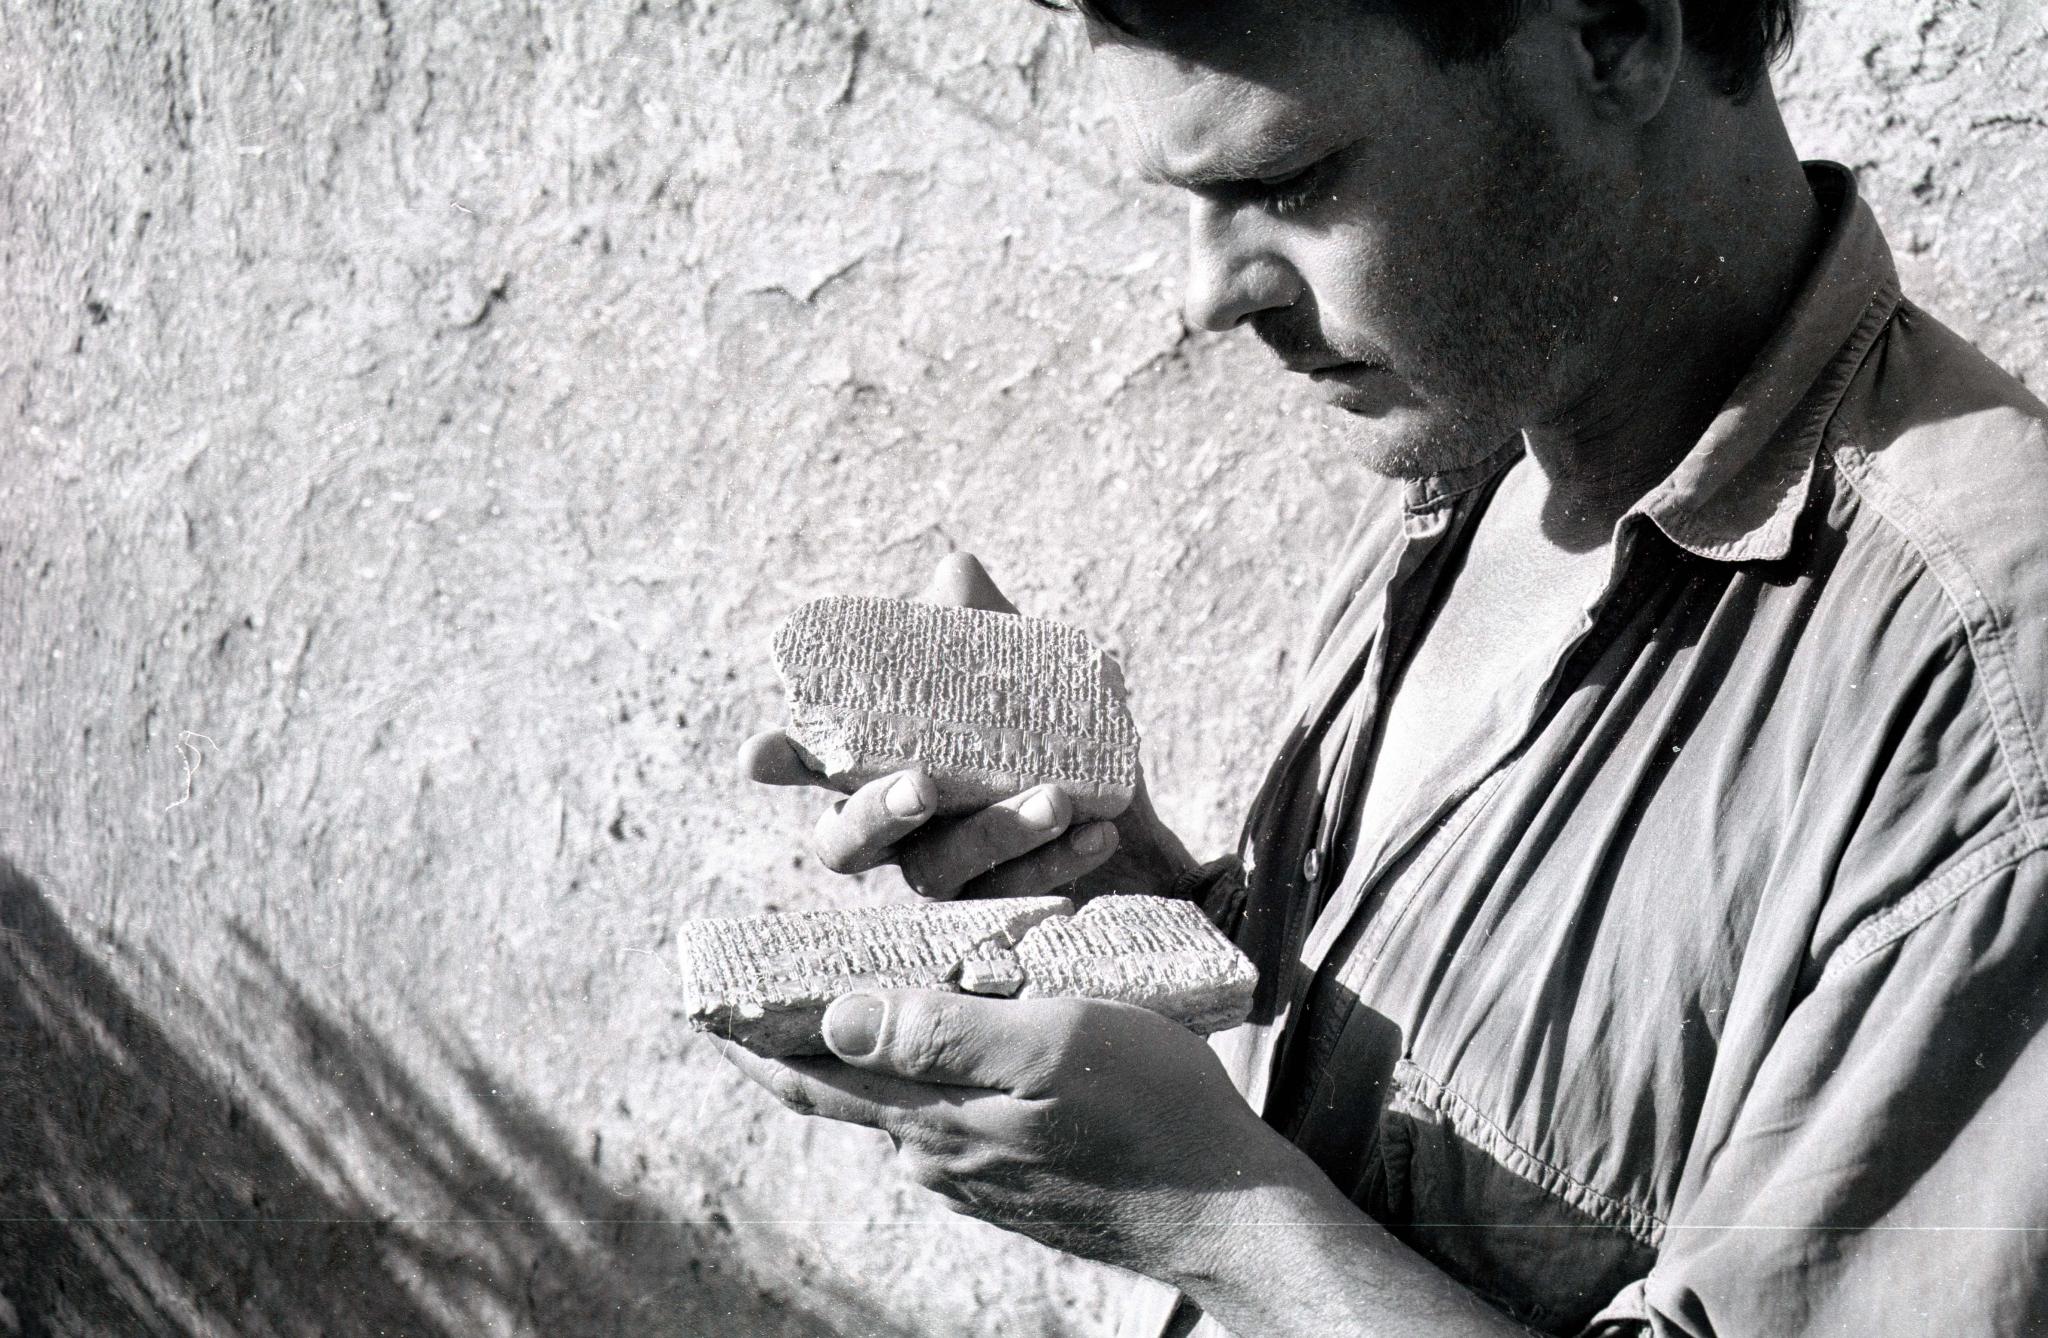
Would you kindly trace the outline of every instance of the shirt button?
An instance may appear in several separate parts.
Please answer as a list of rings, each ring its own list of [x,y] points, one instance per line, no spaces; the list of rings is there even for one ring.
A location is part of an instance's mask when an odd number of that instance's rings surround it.
[[[1321,863],[1319,851],[1312,847],[1306,853],[1302,862],[1302,872],[1306,881],[1312,884],[1318,881],[1321,870]]]

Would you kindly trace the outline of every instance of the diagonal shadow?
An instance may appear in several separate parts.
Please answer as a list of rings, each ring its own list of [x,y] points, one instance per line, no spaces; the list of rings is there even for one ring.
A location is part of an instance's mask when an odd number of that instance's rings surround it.
[[[254,1039],[248,1009],[195,1008],[196,1026],[174,1032],[143,1010],[102,961],[122,944],[83,945],[30,880],[0,859],[0,1333],[296,1335],[659,1334],[838,1335],[890,1338],[905,1332],[863,1298],[809,1284],[796,1299],[747,1258],[722,1216],[676,1222],[670,1209],[605,1183],[554,1124],[464,1048],[441,1042],[447,1081],[426,1082],[356,1016],[338,1016],[313,1001],[246,930],[229,927],[244,960],[242,998],[278,1020],[276,1032]]]

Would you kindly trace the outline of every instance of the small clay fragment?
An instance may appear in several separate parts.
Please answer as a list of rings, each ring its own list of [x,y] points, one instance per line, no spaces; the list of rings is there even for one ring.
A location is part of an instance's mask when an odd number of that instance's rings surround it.
[[[1054,621],[943,605],[870,597],[831,597],[804,604],[787,619],[776,640],[775,657],[789,697],[789,739],[829,784],[847,793],[885,774],[921,764],[937,783],[940,813],[972,812],[1042,783],[1058,783],[1073,800],[1076,820],[1113,817],[1130,804],[1138,778],[1138,735],[1126,707],[1121,674],[1114,661],[1077,630]]]
[[[981,944],[963,958],[955,982],[962,992],[997,997],[1013,997],[1026,985],[1026,975],[1015,952],[1002,944]]]

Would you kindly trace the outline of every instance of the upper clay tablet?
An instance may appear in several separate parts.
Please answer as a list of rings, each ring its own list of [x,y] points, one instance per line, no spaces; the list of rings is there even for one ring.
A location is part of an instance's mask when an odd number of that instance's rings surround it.
[[[1114,661],[1077,630],[1050,620],[919,602],[870,597],[830,597],[807,603],[790,616],[777,637],[775,653],[792,714],[787,734],[812,767],[846,793],[885,774],[921,764],[936,781],[942,813],[972,812],[1039,784],[1057,782],[1073,800],[1077,819],[1113,817],[1129,805],[1138,779],[1138,735],[1125,705],[1122,677]]]

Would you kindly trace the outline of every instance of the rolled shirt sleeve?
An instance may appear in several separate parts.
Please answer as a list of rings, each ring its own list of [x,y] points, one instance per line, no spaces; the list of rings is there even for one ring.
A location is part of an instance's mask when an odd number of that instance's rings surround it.
[[[1950,877],[1908,893],[1848,936],[1789,1015],[1718,1146],[1696,1151],[1655,1267],[1592,1320],[1586,1335],[1866,1335],[1882,1333],[2024,1334],[2048,1331],[2048,1044],[2041,1025],[2048,1001],[2048,855],[2018,838],[1979,853]]]

